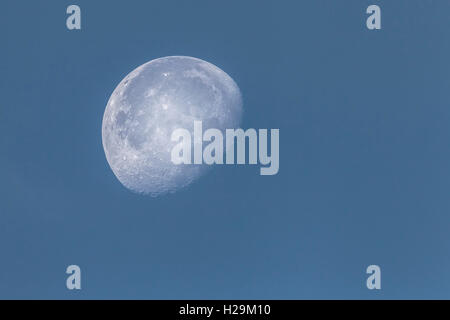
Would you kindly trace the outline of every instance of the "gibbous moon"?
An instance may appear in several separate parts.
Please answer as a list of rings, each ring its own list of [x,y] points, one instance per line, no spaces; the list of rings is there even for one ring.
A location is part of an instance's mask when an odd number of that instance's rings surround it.
[[[171,56],[152,60],[140,66],[127,75],[114,90],[107,104],[103,119],[102,130],[103,145],[107,160],[116,177],[127,188],[135,192],[155,196],[175,191],[187,186],[208,170],[209,165],[174,165],[171,160],[171,150],[178,143],[170,141],[172,132],[179,128],[187,129],[193,137],[194,121],[202,121],[204,131],[210,128],[216,128],[225,133],[225,129],[239,127],[243,111],[240,90],[231,77],[215,65],[196,58],[184,56]]]

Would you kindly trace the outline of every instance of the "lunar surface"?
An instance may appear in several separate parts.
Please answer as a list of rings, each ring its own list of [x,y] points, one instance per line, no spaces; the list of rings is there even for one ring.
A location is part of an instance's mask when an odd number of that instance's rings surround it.
[[[103,119],[102,130],[103,145],[107,160],[116,177],[127,188],[135,192],[155,196],[176,191],[190,184],[207,171],[209,165],[174,165],[171,160],[171,150],[177,142],[171,142],[171,135],[174,130],[180,128],[188,129],[193,137],[194,120],[202,121],[203,132],[209,128],[217,128],[225,134],[225,129],[239,127],[243,111],[240,90],[232,78],[219,68],[208,62],[195,58],[183,56],[171,56],[153,60],[140,66],[127,75],[114,90],[107,104]]]

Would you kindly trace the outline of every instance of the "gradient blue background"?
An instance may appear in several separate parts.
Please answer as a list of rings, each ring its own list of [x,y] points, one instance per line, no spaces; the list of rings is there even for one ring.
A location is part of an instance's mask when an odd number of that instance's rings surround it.
[[[450,2],[421,0],[385,1],[378,0],[326,1],[93,1],[4,1],[0,11],[0,298],[87,298],[188,299],[247,298],[288,299],[317,298],[450,298],[450,34]],[[105,159],[101,138],[102,115],[108,99],[118,82],[135,67],[155,58],[169,55],[188,55],[206,60],[225,70],[242,89],[245,111],[244,128],[280,128],[280,172],[274,176],[259,176],[259,166],[220,166],[186,190],[156,199],[131,193],[116,180]],[[367,31],[365,10],[370,3],[382,6],[382,31]],[[72,263],[82,267],[82,291],[67,291],[65,268]],[[82,11],[82,31],[67,31],[65,9],[70,4],[79,4]],[[372,263],[382,266],[382,291],[366,289],[366,267]]]

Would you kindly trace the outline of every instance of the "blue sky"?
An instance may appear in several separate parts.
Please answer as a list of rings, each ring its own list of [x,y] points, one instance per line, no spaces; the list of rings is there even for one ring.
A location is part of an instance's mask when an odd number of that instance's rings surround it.
[[[450,298],[450,149],[450,32],[448,16],[450,4],[443,1],[221,1],[73,1],[5,1],[0,12],[1,59],[0,160],[0,298],[117,299],[215,299],[222,298],[307,299]],[[102,148],[101,123],[107,100],[119,81],[134,68],[150,60],[167,55],[191,55],[217,65],[234,79],[243,93],[245,128],[280,128],[280,172],[274,176],[259,176],[259,166],[219,166],[184,191],[158,198],[135,195],[123,187],[110,170]],[[378,4],[382,11],[382,31],[367,31],[365,10],[369,4]],[[82,31],[67,31],[65,24],[67,5],[78,4],[82,11]],[[82,268],[82,291],[67,291],[65,268],[72,263]],[[367,265],[378,264],[382,272],[382,290],[372,292],[365,287]]]

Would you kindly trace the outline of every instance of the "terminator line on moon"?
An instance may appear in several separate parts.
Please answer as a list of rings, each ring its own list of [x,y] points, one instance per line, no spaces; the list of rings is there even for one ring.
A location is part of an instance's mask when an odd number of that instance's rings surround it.
[[[102,130],[103,145],[107,160],[116,177],[127,188],[135,192],[155,196],[176,191],[190,184],[207,170],[208,165],[175,165],[171,160],[171,151],[176,142],[171,142],[171,134],[175,129],[184,128],[192,133],[194,121],[202,121],[204,129],[216,128],[224,132],[226,128],[234,128],[240,125],[243,111],[240,90],[232,78],[219,68],[210,63],[196,58],[183,56],[171,56],[153,60],[140,66],[127,75],[114,90],[107,104],[103,119]]]

